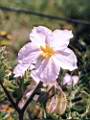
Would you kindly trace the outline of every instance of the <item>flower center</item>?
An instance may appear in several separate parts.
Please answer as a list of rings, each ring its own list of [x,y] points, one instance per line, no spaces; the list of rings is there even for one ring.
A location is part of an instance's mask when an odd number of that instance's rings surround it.
[[[56,53],[55,52],[52,47],[51,49],[50,47],[46,45],[46,47],[45,48],[41,46],[42,47],[40,47],[42,52],[42,56],[45,58],[49,58]]]

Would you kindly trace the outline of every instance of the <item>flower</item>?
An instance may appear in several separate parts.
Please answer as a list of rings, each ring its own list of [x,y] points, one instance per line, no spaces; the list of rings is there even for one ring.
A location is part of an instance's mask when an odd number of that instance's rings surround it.
[[[67,74],[69,73],[66,73],[63,80],[63,85],[73,86],[71,85],[75,86],[78,82],[79,80],[79,76],[77,75],[72,75],[74,76]]]
[[[50,84],[55,82],[58,76],[60,71],[60,67],[64,69],[68,69],[71,71],[77,68],[77,59],[74,53],[71,49],[68,48],[68,45],[71,37],[72,38],[73,36],[72,31],[66,30],[61,30],[57,29],[53,31],[43,26],[37,26],[39,27],[34,27],[31,33],[30,34],[30,41],[32,41],[28,43],[19,51],[18,58],[18,64],[14,70],[15,77],[22,76],[23,76],[26,70],[29,69],[31,70],[31,75],[32,77],[36,82],[43,81],[43,83],[50,83]],[[32,69],[32,65],[34,65],[34,69]]]

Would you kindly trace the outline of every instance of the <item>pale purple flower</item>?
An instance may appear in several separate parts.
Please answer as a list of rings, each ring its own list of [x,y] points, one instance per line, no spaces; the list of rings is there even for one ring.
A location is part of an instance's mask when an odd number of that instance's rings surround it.
[[[78,83],[79,79],[79,76],[77,75],[70,75],[67,73],[66,73],[63,80],[63,85],[74,86]]]
[[[30,38],[31,42],[27,43],[19,52],[18,57],[18,64],[14,70],[15,77],[22,76],[23,76],[26,70],[29,69],[31,70],[31,75],[33,79],[37,82],[42,81],[45,83],[54,83],[55,81],[58,77],[60,71],[60,67],[64,69],[67,69],[71,71],[77,68],[77,59],[74,53],[71,49],[68,48],[68,45],[71,37],[72,38],[73,36],[72,31],[66,30],[61,30],[57,29],[54,31],[52,31],[45,27],[41,26],[37,27],[34,27],[31,33],[30,34]],[[31,67],[34,63],[34,68],[32,71],[32,67]]]

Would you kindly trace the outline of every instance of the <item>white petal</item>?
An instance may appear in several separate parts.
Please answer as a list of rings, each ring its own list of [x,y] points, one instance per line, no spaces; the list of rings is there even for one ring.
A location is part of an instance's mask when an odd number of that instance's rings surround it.
[[[63,50],[61,54],[59,53],[60,54],[55,54],[55,57],[54,58],[59,65],[64,69],[67,69],[71,71],[77,68],[77,59],[73,51],[68,48],[66,49],[65,50],[63,55]]]
[[[45,46],[45,41],[47,37],[51,32],[52,31],[47,28],[43,26],[38,26],[40,27],[34,27],[31,33],[30,34],[30,39],[36,46],[40,47],[41,46]]]
[[[67,47],[70,41],[70,40],[73,36],[72,31],[66,30],[60,30],[56,29],[58,30],[53,31],[53,42],[52,46],[53,46],[55,50],[59,50],[63,49]]]
[[[35,61],[39,56],[41,52],[39,48],[38,48],[31,42],[27,44],[22,48],[21,48],[18,54],[18,63],[23,64],[29,64],[29,66],[33,63],[31,62],[35,62]]]
[[[22,77],[27,69],[28,69],[29,65],[30,64],[18,64],[15,68],[13,72],[14,73],[14,77]]]
[[[31,42],[28,43],[21,48],[18,54],[18,61],[21,61],[25,59],[30,56],[31,52],[32,53],[40,52],[40,49],[37,47]]]
[[[75,75],[72,75],[74,76],[67,74],[69,73],[66,73],[63,79],[63,85],[68,85],[69,86],[73,85],[74,86],[78,83],[79,79],[79,76]]]
[[[77,84],[79,80],[79,76],[75,75],[73,76],[72,77],[73,81],[73,85],[76,85]]]
[[[63,79],[63,85],[72,85],[72,80],[71,75],[70,75],[67,73],[66,73]]]
[[[22,48],[21,49],[19,52],[18,57],[18,64],[14,70],[15,77],[22,76],[23,76],[25,72],[29,67],[30,71],[32,68],[32,63],[36,61],[36,60],[39,56],[41,52],[40,51],[38,48],[36,48],[31,42],[27,44]]]
[[[54,62],[53,58],[49,58],[51,59],[43,60],[41,64],[37,69],[32,71],[31,74],[32,78],[37,82],[41,81],[46,84],[54,84],[52,83],[56,82],[56,80],[58,76],[60,69],[60,68],[56,62],[55,64],[55,60]]]

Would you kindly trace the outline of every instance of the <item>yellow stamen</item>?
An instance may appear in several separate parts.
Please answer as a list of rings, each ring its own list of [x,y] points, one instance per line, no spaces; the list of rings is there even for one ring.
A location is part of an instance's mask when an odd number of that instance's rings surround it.
[[[42,52],[42,56],[45,58],[49,58],[56,53],[55,52],[52,47],[51,49],[50,47],[46,45],[46,47],[45,48],[41,46],[40,49],[41,47]]]

